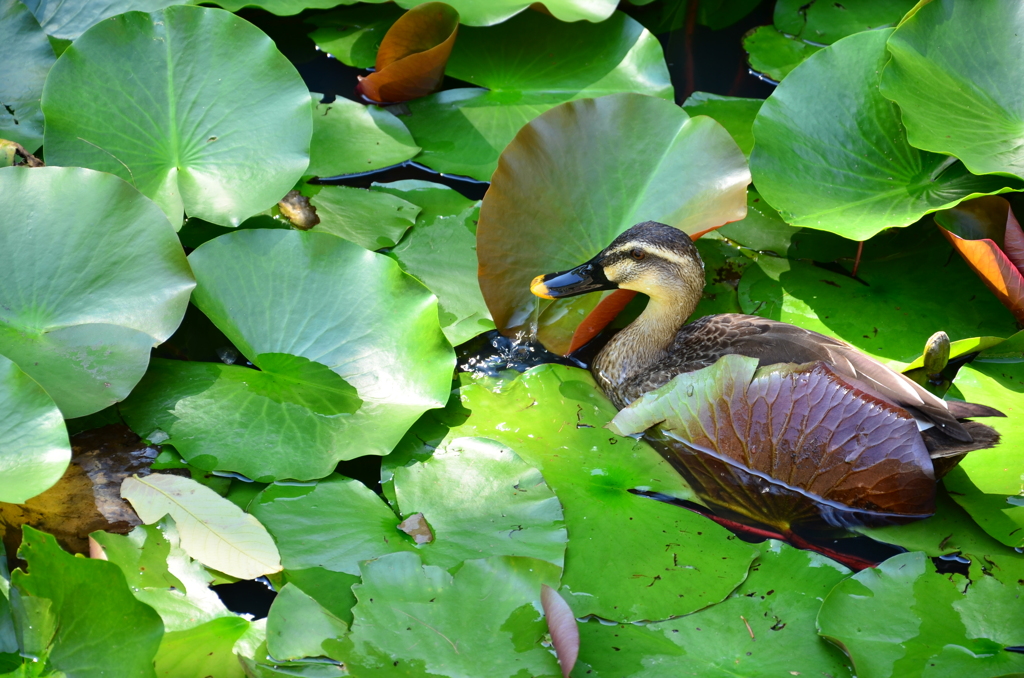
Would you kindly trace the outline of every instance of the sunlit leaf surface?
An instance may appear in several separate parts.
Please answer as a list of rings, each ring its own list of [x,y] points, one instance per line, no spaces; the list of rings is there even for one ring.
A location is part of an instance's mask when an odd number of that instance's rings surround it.
[[[422,565],[414,553],[397,553],[364,563],[361,568],[362,582],[354,588],[358,602],[353,611],[355,618],[350,636],[336,646],[336,651],[356,673],[371,675],[375,670],[401,668],[406,674],[474,678],[480,675],[480,665],[486,663],[488,676],[506,678],[528,675],[538,678],[552,678],[562,675],[554,656],[539,643],[547,632],[540,600],[541,585],[557,586],[559,569],[552,564],[528,558],[500,557],[466,561],[454,576],[439,567]]]
[[[1024,11],[1019,4],[997,0],[976,0],[970,3],[935,2],[921,4],[894,32],[886,46],[892,58],[882,75],[880,91],[899,105],[910,142],[916,147],[957,157],[973,172],[979,174],[998,173],[1024,178],[1024,102],[1007,82],[1020,81],[1024,59],[1024,43],[1020,38],[1024,25]]]
[[[868,569],[838,584],[825,600],[818,617],[819,633],[842,645],[852,658],[856,675],[865,678],[936,676],[974,676],[981,678],[1018,674],[1024,670],[1024,657],[1020,653],[1004,651],[1004,647],[1024,645],[1024,628],[1017,622],[1024,613],[1023,585],[1018,580],[1024,572],[1021,562],[995,558],[993,565],[1003,564],[1003,572],[988,577],[973,565],[971,580],[959,575],[938,574],[922,552],[912,552],[893,557],[877,568]]]
[[[884,46],[892,29],[865,32],[847,37],[813,55],[783,81],[762,106],[753,126],[755,145],[750,159],[752,176],[760,194],[791,224],[831,231],[853,239],[864,240],[888,227],[908,225],[927,213],[952,206],[969,197],[1020,189],[1024,184],[1005,177],[977,177],[946,156],[919,150],[908,143],[897,106],[880,94],[875,85],[889,55]]]
[[[177,229],[184,213],[231,227],[276,203],[296,183],[308,165],[312,124],[308,93],[297,72],[266,35],[247,22],[219,9],[175,6],[151,14],[127,13],[93,27],[70,47],[48,77],[42,100],[47,123],[44,137],[48,164],[85,166],[119,175],[161,206]],[[247,55],[243,62],[237,59],[240,50]],[[265,162],[269,152],[274,162]]]
[[[267,618],[267,649],[274,658],[281,660],[300,659],[304,657],[316,657],[326,654],[321,644],[328,638],[338,639],[347,633],[348,625],[323,608],[313,599],[293,584],[287,584],[278,592]]]
[[[19,556],[28,563],[29,571],[17,570],[12,573],[11,585],[20,595],[14,607],[14,617],[24,639],[23,650],[31,650],[54,670],[85,677],[139,678],[155,676],[152,663],[165,628],[156,612],[133,597],[119,568],[112,563],[75,557],[63,551],[53,537],[26,526]]]
[[[315,207],[320,223],[312,230],[331,233],[356,243],[369,250],[393,247],[401,240],[403,235],[415,222],[420,209],[417,205],[385,193],[343,186],[322,186],[310,202]]]
[[[97,2],[69,3],[58,0],[23,0],[28,9],[33,13],[47,35],[66,40],[73,40],[77,38],[89,28],[102,21],[116,15],[131,11],[154,12],[176,4],[185,4],[177,0],[105,0]]]
[[[324,177],[370,171],[400,163],[415,156],[421,150],[401,120],[381,107],[366,106],[341,97],[330,103],[320,103],[321,95],[312,94],[313,122],[309,167],[304,173]]]
[[[235,644],[250,627],[251,622],[241,617],[228,616],[211,620],[193,628],[170,632],[165,635],[155,658],[156,676],[215,676],[219,678],[244,678],[245,673],[235,654]]]
[[[39,147],[43,139],[43,117],[40,107],[40,99],[45,79],[55,59],[53,50],[39,24],[20,0],[3,0],[0,4],[0,63],[5,64],[5,75],[0,84],[0,138],[20,143],[31,153]]]
[[[52,486],[63,474],[72,456],[66,428],[60,412],[54,402],[36,382],[11,361],[0,355],[0,502],[22,503]]]
[[[180,322],[195,281],[169,223],[157,206],[115,176],[78,168],[0,168],[0,189],[7,223],[22,226],[0,229],[0,268],[5,274],[0,293],[0,351],[42,386],[68,418],[89,415],[125,398],[144,373],[152,347],[168,338]]]
[[[838,678],[851,676],[849,663],[838,648],[816,636],[815,620],[822,598],[849,573],[845,568],[821,556],[770,540],[758,546],[760,553],[749,576],[727,600],[694,614],[653,624],[606,626],[594,620],[581,625],[582,641],[580,663],[588,668],[585,675],[601,678],[673,678],[682,675],[722,678],[740,675],[749,678],[795,675],[827,675]]]
[[[695,234],[745,216],[745,188],[750,179],[743,154],[723,127],[708,117],[691,118],[675,105],[658,98],[624,94],[565,104],[541,116],[523,129],[505,152],[483,204],[477,233],[481,288],[498,328],[505,332],[533,328],[539,300],[530,293],[530,282],[536,275],[574,268],[602,250],[619,234],[640,221],[656,220]],[[576,323],[540,335],[549,351],[567,352]],[[572,305],[555,301],[546,313],[553,314]]]

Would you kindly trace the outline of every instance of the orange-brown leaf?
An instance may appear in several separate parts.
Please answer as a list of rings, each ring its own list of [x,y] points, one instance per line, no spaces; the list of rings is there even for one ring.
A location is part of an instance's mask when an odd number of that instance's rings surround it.
[[[374,73],[360,80],[357,91],[368,99],[380,103],[397,103],[425,96],[437,90],[443,81],[445,69],[457,36],[459,13],[443,2],[430,2],[418,6],[405,13],[387,32],[378,50]]]

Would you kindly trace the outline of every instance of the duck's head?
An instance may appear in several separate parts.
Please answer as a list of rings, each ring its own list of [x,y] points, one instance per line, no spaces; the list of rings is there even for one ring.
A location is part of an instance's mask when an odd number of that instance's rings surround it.
[[[617,237],[610,245],[588,261],[570,270],[537,276],[531,283],[531,292],[538,297],[553,299],[574,296],[593,291],[620,289],[634,290],[655,299],[677,297],[681,294],[700,295],[704,285],[703,263],[693,243],[687,234],[675,228],[657,222],[649,221],[635,225]]]

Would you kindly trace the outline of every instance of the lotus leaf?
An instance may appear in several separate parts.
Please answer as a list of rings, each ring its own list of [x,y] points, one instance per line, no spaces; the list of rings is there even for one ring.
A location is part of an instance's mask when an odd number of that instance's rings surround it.
[[[171,631],[164,635],[154,662],[158,676],[209,676],[219,678],[242,678],[246,675],[235,653],[235,645],[251,627],[251,621],[234,615],[211,620],[187,630]]]
[[[1003,177],[978,177],[947,156],[919,150],[908,144],[897,107],[876,90],[878,75],[889,57],[884,45],[893,29],[887,29],[850,35],[810,57],[780,84],[761,108],[753,126],[755,145],[750,158],[751,173],[761,195],[791,224],[831,231],[852,239],[865,240],[887,227],[908,225],[928,213],[980,195],[1021,189],[1024,183]]]
[[[578,23],[570,25],[536,12],[526,12],[497,27],[462,29],[448,64],[446,73],[477,87],[452,89],[409,103],[410,115],[402,118],[423,150],[418,159],[435,170],[489,180],[497,165],[499,154],[525,124],[562,102],[620,92],[631,92],[672,99],[672,88],[660,45],[642,26],[620,12],[600,24]],[[525,53],[545,55],[542,64],[516,56]]]
[[[325,177],[371,171],[403,162],[415,156],[420,150],[405,125],[396,117],[385,109],[375,106],[366,106],[340,97],[329,103],[320,103],[321,95],[312,94],[313,126],[309,165],[306,174]]]
[[[251,24],[221,9],[174,6],[150,14],[132,12],[95,25],[74,42],[48,76],[41,103],[47,122],[44,137],[48,164],[85,166],[119,175],[160,205],[176,228],[181,225],[183,212],[218,224],[234,226],[277,203],[307,169],[312,126],[308,92],[297,72],[268,37]]]
[[[28,563],[30,573],[20,569],[12,572],[11,585],[19,594],[12,602],[23,651],[30,651],[29,635],[43,644],[34,648],[50,670],[83,677],[104,676],[131,678],[155,676],[152,663],[163,634],[163,626],[157,613],[133,597],[119,568],[114,563],[77,558],[63,551],[52,536],[26,526],[19,556]],[[40,626],[41,619],[48,619],[48,624]]]
[[[998,0],[977,0],[969,4],[946,2],[920,3],[901,23],[887,43],[892,58],[882,75],[880,92],[899,105],[910,142],[917,148],[958,157],[970,171],[979,174],[997,173],[1024,178],[1024,100],[1006,83],[1019,80],[1024,59],[1024,43],[1019,39],[1024,27],[1024,14],[1019,5]],[[985,49],[971,48],[983,44]]]
[[[704,116],[692,118],[669,101],[632,94],[621,94],[560,105],[527,125],[505,151],[482,206],[477,233],[480,286],[498,328],[507,334],[545,323],[544,313],[557,318],[572,307],[556,301],[543,309],[538,322],[538,300],[529,291],[529,282],[538,274],[571,268],[589,259],[630,226],[646,220],[657,220],[695,235],[745,216],[745,188],[750,179],[743,155],[723,126]],[[560,353],[568,351],[575,324],[540,336],[547,349]]]
[[[458,12],[462,23],[471,26],[486,26],[504,22],[525,10],[533,4],[530,0],[450,0],[449,4]],[[612,15],[617,3],[613,0],[544,0],[541,4],[548,13],[563,22],[602,22]],[[307,0],[218,0],[217,4],[227,9],[234,11],[246,6],[257,6],[278,15],[292,15],[309,8],[330,8],[342,4],[353,4],[355,0]],[[405,9],[411,9],[429,0],[396,0],[396,4]],[[370,3],[384,2],[388,0],[365,0]]]
[[[369,675],[386,666],[390,672],[396,667],[407,675],[444,676],[454,678],[474,678],[480,675],[481,666],[486,664],[488,677],[505,678],[527,675],[539,678],[554,678],[562,674],[554,656],[539,643],[547,632],[540,601],[541,585],[558,586],[559,567],[546,562],[528,558],[499,556],[465,562],[454,576],[440,567],[422,565],[415,553],[394,553],[361,565],[362,582],[354,587],[358,602],[353,611],[355,618],[350,635],[340,643],[329,643],[355,674]]]
[[[442,2],[429,2],[417,6],[405,13],[388,29],[377,51],[374,73],[360,79],[357,91],[369,100],[377,102],[402,102],[425,96],[439,89],[444,78],[445,68],[458,32],[459,14],[452,7]]]
[[[134,477],[126,479],[122,485],[121,495],[131,503],[143,522],[151,524],[170,514],[180,530],[182,548],[193,558],[228,575],[240,578],[255,578],[281,569],[280,556],[267,530],[252,516],[243,512],[235,505],[193,480],[172,475],[156,474],[144,478]]]
[[[914,418],[901,408],[884,403],[849,385],[822,363],[807,366],[781,366],[757,371],[757,358],[728,354],[710,367],[676,376],[671,382],[641,397],[614,417],[610,429],[625,436],[659,426],[648,435],[710,505],[787,533],[790,529],[827,523],[833,527],[921,518],[934,512],[934,471]]]
[[[1024,322],[1024,234],[1008,202],[1003,198],[996,196],[986,196],[962,203],[954,208],[937,212],[935,216],[936,223],[942,227],[941,232],[1002,303],[1015,314],[1018,320]]]
[[[327,368],[356,388],[363,405],[345,419],[346,435],[316,438],[320,454],[310,457],[309,450],[287,444],[287,456],[281,459],[282,432],[266,429],[265,445],[257,449],[235,438],[220,420],[219,429],[204,422],[205,413],[182,406],[189,416],[173,423],[178,427],[203,427],[210,434],[184,441],[172,439],[187,460],[205,467],[242,471],[243,465],[253,476],[313,478],[325,475],[337,460],[371,454],[386,455],[423,411],[446,402],[454,357],[438,326],[436,302],[426,289],[401,271],[393,260],[326,233],[258,229],[235,232],[206,243],[189,256],[200,283],[193,300],[253,365],[261,366],[267,353],[295,356]],[[153,431],[175,411],[174,396],[149,389],[137,404],[133,422],[139,430]],[[278,408],[262,425],[270,428],[283,417],[301,417],[303,412]],[[309,436],[317,430],[308,414],[301,420]],[[251,428],[253,421],[238,413],[236,425]],[[341,422],[319,422],[333,428]],[[178,393],[189,391],[185,381]]]
[[[772,26],[761,26],[745,36],[743,40],[743,47],[747,51],[749,66],[755,71],[766,75],[777,83],[779,82],[810,56],[821,49],[821,45],[809,43],[802,40],[791,38]]]
[[[387,192],[419,205],[423,209],[414,228],[391,253],[406,272],[416,277],[438,297],[440,323],[447,339],[456,346],[494,327],[477,281],[476,226],[479,215],[479,203],[465,198],[456,191],[440,184],[414,181],[375,185],[375,190]]]
[[[759,256],[754,264],[746,268],[739,285],[739,298],[743,312],[779,320],[842,339],[878,359],[906,362],[918,357],[927,338],[941,328],[953,340],[983,336],[1006,336],[1015,331],[1013,317],[985,288],[959,257],[951,256],[950,248],[933,228],[921,226],[878,237],[866,243],[857,278],[806,262]]]
[[[0,502],[20,504],[52,487],[62,476],[71,458],[71,450],[65,425],[59,410],[52,400],[40,386],[14,363],[0,355],[0,444]]]
[[[836,678],[851,676],[847,660],[838,648],[816,636],[815,618],[822,600],[850,571],[822,556],[771,539],[758,546],[760,553],[747,579],[724,601],[691,615],[651,624],[607,626],[594,620],[581,625],[582,641],[581,665],[587,665],[586,675],[596,678],[672,678],[688,674],[710,677],[742,676],[754,678],[794,675],[827,675]]]
[[[271,607],[267,620],[267,649],[274,658],[280,660],[300,659],[304,657],[316,657],[326,654],[321,645],[328,638],[339,638],[347,633],[348,625],[323,608],[312,598],[295,585],[289,583],[280,589]]]
[[[419,207],[398,197],[379,192],[344,186],[322,186],[309,202],[315,207],[320,221],[313,230],[337,235],[370,250],[392,247],[401,240],[406,231],[414,224],[420,211]]]
[[[633,493],[639,491],[687,499],[693,497],[690,489],[660,456],[643,441],[617,438],[602,427],[615,415],[615,408],[598,390],[588,371],[563,366],[546,365],[534,368],[496,392],[483,382],[462,386],[460,393],[461,404],[472,412],[468,420],[449,431],[448,440],[464,436],[485,436],[510,447],[529,464],[538,468],[564,508],[568,542],[561,592],[578,618],[589,614],[624,622],[659,619],[692,612],[723,599],[744,578],[754,551],[703,516]]]
[[[730,97],[704,92],[695,92],[683,103],[683,108],[691,117],[705,115],[715,120],[727,129],[745,155],[749,156],[753,146],[752,123],[764,100]]]
[[[0,269],[6,273],[0,295],[0,350],[46,390],[67,418],[89,415],[125,398],[145,372],[151,348],[168,338],[179,324],[195,282],[173,231],[158,207],[121,180],[108,174],[77,168],[12,168],[0,169],[0,195],[4,196],[4,212],[9,224],[26,224],[24,228],[0,228]]]
[[[775,6],[773,20],[775,27],[784,33],[821,44],[831,44],[844,37],[863,31],[894,26],[915,4],[915,0],[850,0],[840,3],[817,2],[809,3],[804,0],[779,0]]]
[[[46,34],[55,38],[71,41],[76,39],[92,26],[116,15],[131,11],[154,12],[176,4],[185,4],[178,0],[107,0],[103,2],[67,3],[60,0],[22,0],[41,25]]]
[[[340,7],[332,11],[311,16],[306,22],[319,27],[308,35],[319,48],[349,66],[367,69],[374,66],[378,49],[388,29],[405,11],[393,3],[388,3],[377,5],[362,3],[352,7]]]
[[[1024,547],[1024,480],[1021,476],[1024,467],[1024,355],[1019,355],[1012,363],[1003,359],[991,362],[976,361],[962,368],[954,381],[958,394],[970,402],[982,402],[1003,412],[1007,417],[986,420],[1003,436],[995,448],[971,453],[943,479],[951,495],[987,533],[1004,544],[1019,548]]]
[[[1003,647],[1024,645],[1024,628],[1018,623],[1024,612],[1023,585],[1016,581],[1003,582],[996,577],[976,575],[970,579],[957,575],[938,574],[922,552],[912,552],[899,555],[838,584],[823,602],[818,618],[819,632],[845,649],[852,658],[856,675],[865,678],[937,676],[969,676],[983,678],[1018,674],[1024,671],[1024,655],[1005,651]]]
[[[30,152],[35,151],[43,142],[43,116],[39,105],[45,79],[55,60],[54,52],[35,18],[19,0],[3,0],[0,4],[0,63],[5,64],[5,76],[0,86],[0,137],[22,144]]]

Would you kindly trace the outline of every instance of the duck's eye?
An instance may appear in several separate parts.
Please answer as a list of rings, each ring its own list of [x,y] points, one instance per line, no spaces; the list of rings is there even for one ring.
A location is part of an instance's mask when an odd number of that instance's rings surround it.
[[[632,258],[637,261],[643,260],[647,254],[641,249],[633,249],[631,253]]]

